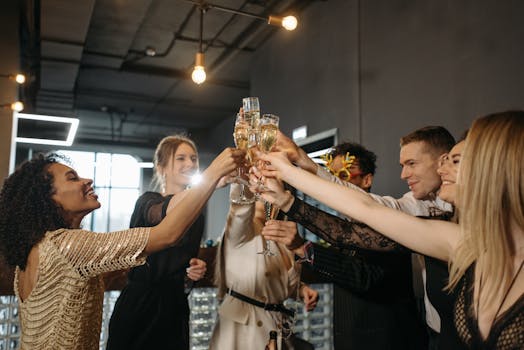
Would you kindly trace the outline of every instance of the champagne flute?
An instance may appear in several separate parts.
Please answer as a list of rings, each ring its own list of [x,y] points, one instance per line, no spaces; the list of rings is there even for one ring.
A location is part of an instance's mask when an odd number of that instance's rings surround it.
[[[238,113],[236,118],[233,136],[236,148],[248,151],[249,131],[250,126],[249,122],[245,119],[241,113]],[[245,184],[247,184],[246,180],[242,178],[244,168],[240,166],[237,170],[237,175],[236,180],[240,185],[240,193],[238,197],[234,197],[230,200],[234,203],[241,204],[247,204],[255,202],[255,198],[250,198],[246,197],[245,192]]]
[[[279,125],[279,117],[275,115],[271,114],[264,114],[260,120],[260,136],[259,147],[263,153],[269,153],[276,142],[277,138],[278,131]]]
[[[258,124],[260,119],[260,106],[258,97],[247,97],[242,99],[244,117],[248,120],[252,121],[252,127],[257,128],[258,128]]]
[[[260,132],[259,141],[258,145],[260,150],[265,153],[269,153],[276,142],[277,138],[279,121],[279,117],[275,115],[271,114],[264,114],[260,119]],[[265,206],[266,221],[276,217],[278,212],[278,208],[274,208],[272,204],[266,201]],[[270,241],[265,239],[265,246],[264,250],[258,253],[268,256],[274,256],[275,254],[271,249]],[[262,188],[266,187],[261,184]],[[264,164],[262,162],[262,167]]]
[[[279,128],[279,117],[275,115],[271,114],[264,114],[260,120],[260,133],[259,137],[258,148],[264,153],[269,153],[276,142]],[[267,190],[263,183],[260,179],[259,186],[261,190]],[[262,169],[266,166],[264,162],[261,162],[257,165]]]
[[[243,107],[243,115],[245,119],[249,125],[248,138],[248,147],[247,151],[248,155],[248,159],[252,165],[255,161],[254,149],[258,146],[260,129],[259,127],[260,119],[260,108],[259,101],[258,97],[247,97],[242,99]]]

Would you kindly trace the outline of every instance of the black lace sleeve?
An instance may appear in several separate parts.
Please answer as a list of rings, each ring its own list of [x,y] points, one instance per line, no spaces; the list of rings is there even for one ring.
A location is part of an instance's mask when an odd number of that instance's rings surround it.
[[[149,227],[157,225],[166,215],[166,210],[172,195],[164,197],[160,194],[155,192],[146,192],[137,200],[130,222],[130,227]]]
[[[343,248],[354,246],[366,249],[380,251],[408,251],[408,249],[394,241],[382,235],[364,224],[346,220],[330,214],[310,205],[299,199],[295,198],[293,205],[286,214],[290,219],[299,223],[319,237],[336,247]]]

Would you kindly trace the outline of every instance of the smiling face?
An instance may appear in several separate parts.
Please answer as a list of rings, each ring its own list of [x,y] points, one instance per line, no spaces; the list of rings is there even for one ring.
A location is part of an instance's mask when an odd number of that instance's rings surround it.
[[[415,198],[422,200],[429,199],[436,193],[440,186],[441,180],[437,172],[439,155],[435,155],[429,151],[429,147],[422,141],[408,143],[400,148],[400,164],[402,167],[401,178],[406,181]]]
[[[184,190],[187,186],[191,184],[192,177],[198,170],[199,166],[197,153],[188,143],[181,143],[177,148],[174,155],[169,160],[165,167],[159,170],[165,176],[165,194],[175,194]]]
[[[458,173],[462,152],[464,147],[465,141],[461,141],[454,146],[447,155],[442,158],[438,171],[442,181],[439,194],[440,198],[452,204],[456,204],[457,185]]]
[[[73,227],[79,227],[80,223],[84,216],[88,214],[95,209],[99,208],[98,196],[95,194],[92,186],[93,182],[91,179],[80,178],[74,169],[59,163],[54,163],[49,166],[48,171],[53,177],[53,186],[54,192],[51,198],[61,209],[65,221]]]

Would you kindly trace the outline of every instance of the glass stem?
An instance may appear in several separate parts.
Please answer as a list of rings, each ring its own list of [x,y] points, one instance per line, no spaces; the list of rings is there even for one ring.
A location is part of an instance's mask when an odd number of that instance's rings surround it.
[[[270,202],[264,202],[265,210],[265,220],[266,222],[271,219],[272,205]],[[271,255],[270,242],[269,240],[265,240],[265,244],[266,248],[265,247],[266,253],[266,254]]]
[[[240,191],[240,198],[245,198],[245,193],[244,195],[245,188],[244,184],[241,183],[240,186],[241,186]],[[238,172],[238,176],[239,180],[242,180],[243,169],[240,166],[237,171]]]

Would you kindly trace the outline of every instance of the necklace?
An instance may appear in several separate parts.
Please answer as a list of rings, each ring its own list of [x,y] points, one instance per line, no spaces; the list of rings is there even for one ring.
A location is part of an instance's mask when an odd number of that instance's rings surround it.
[[[510,284],[504,295],[504,296],[495,314],[491,323],[492,326],[494,323],[506,299],[514,284],[522,269],[524,264],[524,260],[523,260],[520,265],[512,279]],[[482,287],[482,275],[481,275],[479,283],[479,292],[477,300],[477,320],[479,319],[480,301],[480,294]]]

